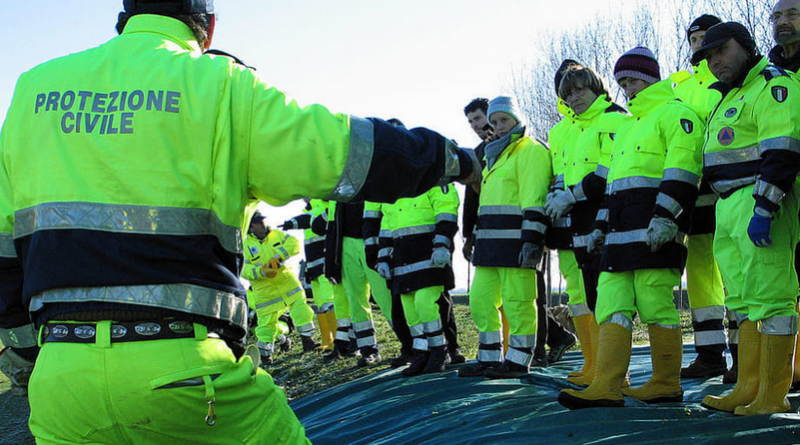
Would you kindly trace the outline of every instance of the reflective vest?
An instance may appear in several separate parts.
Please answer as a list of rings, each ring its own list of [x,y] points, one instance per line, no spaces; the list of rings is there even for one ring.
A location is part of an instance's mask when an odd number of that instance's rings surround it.
[[[557,104],[557,109],[562,118],[548,133],[548,143],[550,150],[554,180],[553,189],[564,189],[565,174],[569,160],[571,148],[567,142],[573,126],[575,114],[560,97]],[[572,250],[571,222],[569,215],[565,215],[551,222],[551,225],[546,235],[546,244],[550,249],[563,250]]]
[[[727,91],[719,105],[709,119],[703,150],[703,172],[716,192],[724,199],[740,188],[755,184],[753,195],[756,204],[769,211],[776,211],[786,193],[794,186],[797,173],[800,168],[800,88],[797,80],[786,71],[768,63],[767,58],[762,58],[758,64],[750,70],[742,84]]]
[[[386,222],[386,228],[391,234],[391,260],[390,264],[393,269],[392,283],[394,292],[402,294],[433,286],[443,285],[448,290],[454,288],[454,277],[452,267],[437,268],[431,265],[431,256],[435,248],[443,247],[453,251],[453,238],[458,230],[458,210],[460,201],[454,186],[433,187],[426,193],[414,198],[403,198],[392,204],[382,205],[383,218]]]
[[[550,153],[543,145],[526,136],[522,136],[515,139],[508,145],[491,168],[485,168],[483,174],[473,256],[474,266],[497,267],[519,267],[519,255],[524,241],[542,245],[549,223],[544,211],[545,198],[553,181]]]
[[[697,195],[701,168],[699,146],[702,142],[703,123],[697,114],[684,104],[675,100],[669,79],[649,86],[627,103],[631,114],[620,126],[616,135],[609,166],[604,207],[598,212],[599,220],[597,226],[607,233],[604,250],[600,266],[601,270],[612,272],[641,269],[670,268],[683,268],[686,255],[686,241],[690,218]],[[657,253],[652,253],[646,243],[646,231],[653,216],[668,218],[678,224],[678,233],[674,240],[667,242]]]

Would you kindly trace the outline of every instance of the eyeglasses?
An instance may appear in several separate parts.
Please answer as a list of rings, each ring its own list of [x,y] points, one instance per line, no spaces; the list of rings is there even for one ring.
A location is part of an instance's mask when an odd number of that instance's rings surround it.
[[[770,22],[774,24],[781,20],[782,17],[784,17],[789,21],[794,21],[800,17],[800,9],[792,8],[785,11],[777,11],[772,14],[769,18]]]

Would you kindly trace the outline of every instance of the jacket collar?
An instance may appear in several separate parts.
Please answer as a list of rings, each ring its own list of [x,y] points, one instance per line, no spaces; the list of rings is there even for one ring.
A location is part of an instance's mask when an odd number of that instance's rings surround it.
[[[188,50],[202,52],[193,32],[182,22],[176,19],[164,16],[148,14],[139,14],[130,18],[123,31],[123,35],[127,35],[137,33],[154,33],[163,35],[166,39],[175,43]]]
[[[605,94],[603,94],[598,96],[590,106],[581,114],[576,116],[576,119],[582,121],[588,121],[593,119],[597,116],[605,112],[608,107],[613,103],[608,100],[608,96]]]
[[[669,100],[674,99],[674,93],[670,79],[666,79],[649,86],[637,94],[635,98],[629,101],[627,105],[629,111],[632,115],[637,117],[646,116]]]
[[[785,55],[783,47],[779,46],[775,46],[770,52],[768,57],[769,57],[770,62],[779,67],[784,69],[796,72],[800,69],[800,49],[793,54],[787,57]]]

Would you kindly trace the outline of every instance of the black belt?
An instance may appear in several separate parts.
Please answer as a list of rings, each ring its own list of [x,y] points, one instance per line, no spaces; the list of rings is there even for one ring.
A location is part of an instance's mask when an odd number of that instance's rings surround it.
[[[124,342],[192,338],[196,336],[193,322],[174,320],[157,320],[155,321],[123,322],[112,322],[110,338],[111,342]],[[82,322],[78,323],[68,323],[50,322],[45,324],[42,335],[43,343],[52,342],[87,343],[96,343],[97,323]]]

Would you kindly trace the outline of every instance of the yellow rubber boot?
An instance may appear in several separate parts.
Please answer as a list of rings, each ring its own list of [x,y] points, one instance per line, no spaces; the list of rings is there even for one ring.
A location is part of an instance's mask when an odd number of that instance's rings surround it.
[[[503,345],[503,357],[507,354],[509,347],[509,338],[510,328],[508,320],[504,311],[502,305],[499,309],[501,316],[502,325]]]
[[[579,386],[588,386],[591,382],[593,378],[594,372],[595,357],[597,352],[597,342],[599,334],[599,328],[593,315],[589,314],[572,318],[580,342],[582,354],[584,358],[584,363],[581,370],[573,372],[568,375],[568,382],[572,383]]]
[[[739,326],[738,359],[738,365],[737,382],[732,392],[722,397],[710,395],[704,397],[702,405],[708,408],[732,413],[736,407],[746,405],[754,400],[758,392],[759,384],[759,370],[761,343],[761,335],[757,328],[757,324],[748,319],[742,322]]]
[[[680,328],[672,329],[650,324],[648,328],[650,341],[652,366],[653,373],[651,377],[644,385],[634,388],[623,388],[621,393],[649,404],[660,403],[679,402],[683,401],[683,393],[680,381],[680,372],[682,361],[682,340]]]
[[[584,390],[565,389],[559,392],[558,400],[560,404],[570,409],[577,409],[595,407],[624,407],[624,398],[622,392],[622,382],[626,374],[630,360],[632,335],[630,330],[616,323],[605,323],[599,328],[598,351],[596,360],[594,378],[591,384]]]
[[[759,368],[759,384],[757,393],[754,400],[747,405],[735,407],[734,415],[754,415],[780,413],[789,411],[791,407],[788,401],[787,396],[792,380],[793,371],[792,371],[795,348],[795,336],[789,335],[769,335],[761,333],[761,354]]]
[[[330,311],[322,314],[318,314],[318,319],[321,335],[322,344],[315,349],[323,351],[329,351],[333,350],[333,345],[334,335],[337,325],[334,311]]]

